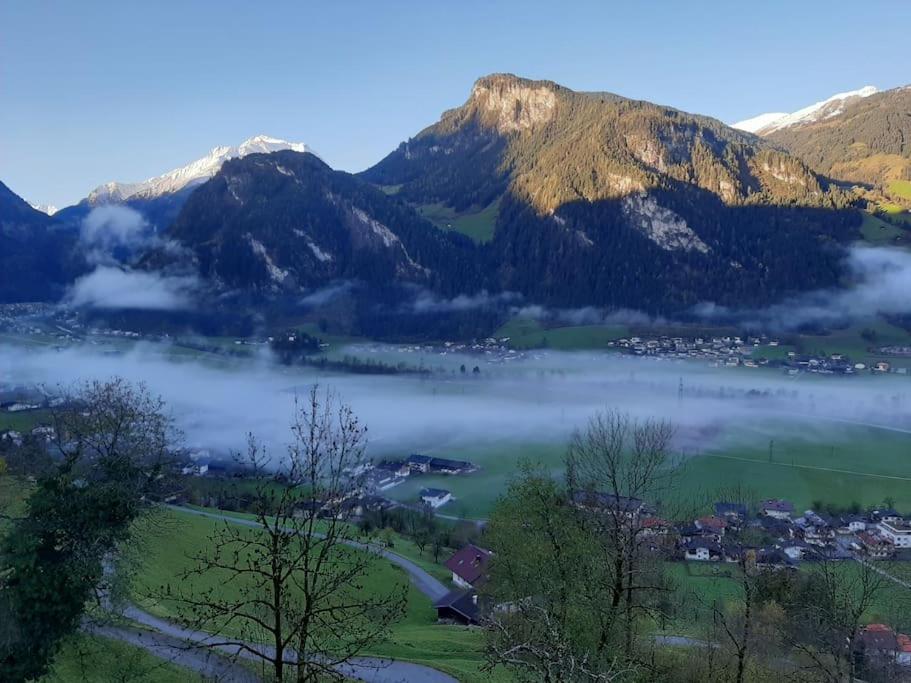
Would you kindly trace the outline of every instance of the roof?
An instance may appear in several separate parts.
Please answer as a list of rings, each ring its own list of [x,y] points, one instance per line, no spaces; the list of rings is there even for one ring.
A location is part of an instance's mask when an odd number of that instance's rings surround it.
[[[794,508],[793,504],[786,500],[774,499],[762,501],[761,508],[764,510],[769,510],[783,512],[792,512]]]
[[[471,469],[475,466],[470,462],[435,457],[429,459],[430,468],[441,469]]]
[[[430,464],[431,457],[426,455],[418,454],[412,454],[408,456],[407,462],[413,464]]]
[[[643,501],[638,498],[622,496],[596,491],[589,491],[583,490],[573,492],[572,499],[574,503],[588,507],[596,507],[606,509],[615,509],[622,512],[635,512],[642,508]]]
[[[883,624],[870,624],[861,631],[861,639],[864,647],[872,650],[887,651],[897,651],[899,644],[896,635],[891,628]]]
[[[898,634],[896,637],[898,648],[901,652],[907,653],[911,653],[911,637],[905,634]]]
[[[747,514],[747,509],[746,505],[740,503],[722,502],[716,502],[714,505],[714,509],[715,515],[722,516],[728,514],[734,514],[745,517]]]
[[[433,488],[425,488],[420,491],[420,497],[423,498],[427,497],[436,498],[442,498],[448,495],[450,495],[450,491],[441,489]]]
[[[459,614],[464,617],[469,621],[478,622],[479,611],[476,599],[476,593],[471,589],[454,589],[435,602],[432,606],[436,609],[447,608]]]
[[[711,516],[705,516],[707,517],[702,517],[697,520],[697,524],[704,528],[719,529],[723,529],[727,527],[727,522],[719,517]]]
[[[696,550],[702,548],[707,549],[711,554],[722,555],[722,547],[717,542],[694,539],[687,541],[684,545],[685,550]]]
[[[469,543],[458,551],[446,561],[445,566],[455,574],[468,583],[474,585],[486,578],[486,571],[492,552]]]

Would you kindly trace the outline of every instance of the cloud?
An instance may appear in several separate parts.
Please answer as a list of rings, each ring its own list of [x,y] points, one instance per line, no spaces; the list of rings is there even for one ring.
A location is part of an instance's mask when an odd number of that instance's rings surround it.
[[[151,227],[141,213],[129,207],[120,205],[104,205],[93,208],[83,220],[80,231],[80,242],[85,249],[89,261],[93,263],[109,263],[120,261],[140,249],[155,244],[156,238]]]
[[[294,393],[302,394],[315,382],[332,386],[370,428],[372,456],[423,451],[444,455],[461,452],[467,453],[493,446],[505,453],[519,453],[521,445],[547,443],[559,451],[572,431],[598,410],[614,407],[639,417],[668,417],[685,434],[703,435],[686,448],[708,449],[714,436],[728,427],[725,438],[746,438],[765,444],[770,436],[782,437],[788,423],[803,439],[831,443],[839,420],[869,421],[899,429],[909,428],[909,395],[900,380],[884,385],[884,378],[851,377],[802,382],[771,372],[742,373],[690,363],[642,359],[606,353],[534,353],[504,363],[476,355],[414,356],[401,347],[370,347],[377,354],[388,354],[389,359],[430,365],[438,371],[430,376],[367,376],[321,372],[313,368],[277,366],[266,358],[220,363],[169,356],[167,344],[143,344],[126,353],[106,354],[92,346],[54,351],[0,347],[0,377],[10,384],[66,384],[82,379],[122,376],[133,381],[145,381],[154,392],[162,395],[190,444],[222,453],[243,447],[245,432],[254,431],[277,455],[288,440]],[[462,376],[459,365],[481,366],[480,377]],[[344,353],[365,353],[353,347]]]
[[[114,266],[98,266],[93,272],[77,279],[67,295],[66,303],[75,306],[86,306],[108,309],[179,310],[193,308],[193,296],[199,285],[198,280],[191,276],[168,276],[153,272],[132,270]]]
[[[322,288],[317,289],[304,296],[299,303],[304,306],[312,308],[319,308],[354,288],[354,283],[349,281],[334,283]]]
[[[911,253],[895,248],[853,247],[847,252],[846,263],[851,282],[844,288],[820,290],[804,293],[763,309],[736,310],[705,302],[694,307],[693,313],[703,319],[735,321],[765,328],[789,330],[812,324],[846,323],[882,314],[899,315],[911,313]]]
[[[413,311],[418,314],[435,313],[460,312],[485,308],[496,308],[505,306],[521,300],[521,295],[513,292],[503,292],[492,295],[485,290],[472,295],[462,294],[450,299],[439,298],[433,293],[426,290],[421,290],[414,299],[412,306]]]

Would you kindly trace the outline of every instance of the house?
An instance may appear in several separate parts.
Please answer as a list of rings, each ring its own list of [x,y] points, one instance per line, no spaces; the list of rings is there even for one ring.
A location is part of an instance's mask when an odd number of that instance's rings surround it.
[[[406,477],[411,473],[411,469],[407,462],[402,460],[384,460],[376,464],[375,469],[380,471],[392,473],[400,477]]]
[[[722,548],[717,542],[709,540],[697,539],[693,538],[683,544],[684,555],[684,559],[688,561],[721,561],[724,555]]]
[[[837,530],[838,534],[854,534],[866,530],[867,524],[866,517],[855,514],[848,514],[842,516],[839,521],[839,526]]]
[[[430,470],[431,457],[429,456],[418,454],[411,454],[406,461],[411,471],[422,473],[428,473]]]
[[[775,547],[770,548],[763,548],[758,551],[756,555],[756,566],[760,568],[771,569],[794,568],[794,561],[781,548]]]
[[[897,645],[896,662],[900,665],[906,667],[911,667],[911,637],[901,633],[896,636]]]
[[[809,544],[813,545],[824,546],[829,544],[834,538],[834,531],[828,521],[811,510],[807,510],[802,517],[797,518],[794,522],[797,535]]]
[[[430,459],[429,465],[430,471],[445,474],[460,474],[472,472],[478,468],[473,463],[466,461],[461,461],[435,457]]]
[[[763,501],[760,505],[760,511],[762,515],[778,519],[789,519],[794,510],[793,504],[786,500],[774,499]]]
[[[898,640],[894,630],[885,624],[873,623],[863,628],[859,634],[858,643],[859,650],[864,657],[874,658],[882,660],[895,660],[899,647]]]
[[[640,520],[639,524],[639,528],[643,536],[666,536],[672,527],[670,522],[654,516],[649,516]]]
[[[452,572],[452,581],[458,586],[463,588],[478,587],[487,580],[487,568],[493,553],[487,550],[472,544],[467,544],[447,560],[444,566]]]
[[[376,468],[368,472],[364,479],[364,488],[369,491],[384,491],[394,487],[405,481],[405,477],[398,473],[398,471],[392,471],[377,466]]]
[[[435,602],[433,606],[437,611],[439,621],[453,622],[464,625],[475,625],[479,623],[478,595],[473,589],[456,588]]]
[[[429,506],[434,509],[438,508],[452,500],[451,492],[443,489],[431,488],[426,488],[421,490],[419,496],[422,503]]]
[[[723,536],[728,523],[722,518],[714,516],[707,516],[695,520],[695,525],[698,529],[709,532],[718,537]]]
[[[572,492],[572,503],[579,508],[602,513],[614,513],[628,517],[636,517],[644,512],[644,502],[638,498],[622,496],[601,492],[585,490],[577,491]]]
[[[889,508],[879,509],[870,512],[870,520],[875,523],[886,522],[898,522],[902,520],[901,515],[893,509]]]
[[[714,505],[714,516],[727,520],[729,524],[738,524],[747,518],[748,512],[746,505],[740,503],[722,502],[716,502]]]
[[[868,531],[858,533],[858,538],[862,544],[862,548],[865,554],[872,559],[884,559],[889,557],[893,554],[894,547],[889,541],[881,536],[872,533]]]
[[[911,521],[901,520],[888,521],[884,520],[879,523],[877,528],[880,535],[889,541],[896,548],[911,548]]]

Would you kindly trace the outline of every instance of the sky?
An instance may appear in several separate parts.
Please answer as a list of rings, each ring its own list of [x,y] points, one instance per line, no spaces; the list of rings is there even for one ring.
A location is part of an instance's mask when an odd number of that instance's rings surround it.
[[[138,181],[187,163],[218,145],[232,145],[259,133],[310,144],[333,168],[361,171],[467,98],[473,81],[484,74],[502,72],[555,81],[576,90],[603,90],[713,116],[729,123],[768,111],[792,111],[839,92],[871,84],[883,89],[911,83],[907,50],[911,3],[900,1],[681,2],[674,0],[571,2],[464,0],[457,2],[365,1],[249,3],[230,0],[136,2],[0,0],[0,180],[29,201],[67,206],[107,180]]]

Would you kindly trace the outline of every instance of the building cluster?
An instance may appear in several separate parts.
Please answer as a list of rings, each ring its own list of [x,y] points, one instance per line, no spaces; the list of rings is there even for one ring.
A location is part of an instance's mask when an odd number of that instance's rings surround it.
[[[479,468],[471,462],[418,454],[412,454],[405,459],[387,459],[374,464],[366,464],[351,474],[355,476],[365,475],[365,488],[372,492],[380,492],[388,490],[403,483],[412,477],[424,474],[447,475],[463,475],[472,473]],[[448,490],[436,488],[424,488],[420,493],[420,502],[433,508],[437,508],[452,500],[452,495]]]
[[[865,513],[832,515],[811,510],[796,515],[793,505],[787,501],[774,499],[761,502],[757,514],[750,516],[745,506],[735,503],[719,502],[714,505],[714,514],[676,525],[667,525],[665,533],[676,533],[676,558],[689,561],[741,562],[748,558],[758,566],[773,567],[795,567],[802,561],[825,559],[848,560],[911,559],[911,522],[890,509],[877,509]],[[648,527],[655,525],[651,517],[644,517],[642,525]]]
[[[870,363],[854,362],[844,354],[836,353],[826,355],[802,354],[777,348],[782,342],[764,335],[757,337],[724,336],[718,337],[671,337],[667,336],[622,338],[608,343],[608,347],[630,355],[667,359],[696,360],[705,360],[713,367],[738,367],[751,368],[768,367],[780,369],[791,376],[804,373],[838,375],[851,375],[861,373],[882,374],[886,373],[907,374],[907,369],[903,367],[894,367],[892,363],[883,360]],[[901,356],[890,347],[882,352]],[[764,348],[770,357],[764,355]]]

